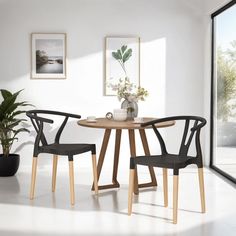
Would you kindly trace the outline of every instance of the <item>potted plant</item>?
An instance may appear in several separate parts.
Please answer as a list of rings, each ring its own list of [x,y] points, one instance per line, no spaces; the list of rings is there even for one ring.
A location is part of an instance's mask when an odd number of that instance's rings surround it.
[[[29,132],[29,130],[20,126],[23,124],[21,123],[27,120],[20,118],[19,119],[19,115],[26,112],[24,110],[20,110],[19,107],[24,107],[30,105],[26,101],[18,102],[17,99],[18,96],[22,90],[15,93],[11,93],[11,92],[7,90],[1,89],[0,91],[3,99],[0,105],[0,143],[2,147],[2,154],[0,154],[0,176],[13,176],[17,172],[19,165],[20,157],[18,154],[14,154],[10,153],[13,144],[15,140],[18,140],[17,135],[22,132]]]

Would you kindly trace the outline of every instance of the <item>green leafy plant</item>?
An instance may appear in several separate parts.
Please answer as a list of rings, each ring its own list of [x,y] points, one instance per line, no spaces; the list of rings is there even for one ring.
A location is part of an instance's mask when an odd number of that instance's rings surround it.
[[[127,76],[127,74],[125,66],[125,62],[127,62],[132,55],[132,50],[131,48],[127,48],[127,45],[123,45],[122,47],[115,52],[112,52],[112,54],[113,58],[114,58],[118,61],[122,68],[126,76]]]
[[[235,117],[235,113],[236,103],[235,99],[236,95],[236,40],[231,43],[232,48],[230,48],[226,51],[224,51],[219,47],[217,50],[217,116],[219,120],[226,121],[231,117]]]
[[[18,139],[17,135],[22,132],[29,132],[29,130],[18,126],[22,124],[22,122],[26,121],[25,119],[19,118],[20,113],[21,114],[26,112],[25,111],[18,108],[32,105],[25,101],[21,102],[16,102],[18,96],[21,92],[22,90],[19,91],[15,93],[11,93],[11,92],[7,90],[2,89],[0,90],[3,100],[0,105],[0,143],[2,147],[3,155],[4,157],[8,157],[10,153],[11,148],[14,141]]]

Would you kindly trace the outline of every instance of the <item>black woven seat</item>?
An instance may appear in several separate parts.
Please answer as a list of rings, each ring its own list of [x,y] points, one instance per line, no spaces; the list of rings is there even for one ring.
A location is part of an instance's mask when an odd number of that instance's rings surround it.
[[[147,156],[141,156],[135,157],[135,163],[139,165],[151,166],[156,167],[166,168],[173,169],[180,169],[186,167],[186,166],[194,163],[196,157],[188,156],[182,156],[171,154],[166,154],[164,155],[155,155],[149,156],[147,159]]]
[[[63,155],[72,156],[90,151],[95,154],[97,152],[95,151],[96,147],[95,144],[62,144],[52,143],[54,144],[47,145],[39,148],[39,151],[42,153],[47,153],[59,155]]]
[[[71,196],[71,204],[74,205],[74,176],[73,159],[74,155],[81,154],[87,152],[91,152],[92,156],[92,160],[93,168],[95,192],[98,193],[97,178],[96,155],[96,148],[95,144],[74,143],[70,144],[61,144],[60,139],[62,132],[67,122],[69,117],[79,119],[82,117],[79,115],[72,114],[61,112],[56,111],[40,110],[32,110],[25,113],[29,116],[35,129],[37,134],[35,141],[34,150],[32,170],[32,176],[30,198],[33,199],[34,195],[35,183],[37,163],[38,155],[41,153],[46,153],[53,154],[53,164],[52,187],[52,191],[55,192],[57,166],[58,155],[67,156],[69,161],[70,184]],[[44,133],[44,123],[53,123],[53,120],[40,116],[42,115],[52,115],[63,116],[64,119],[56,134],[55,138],[54,143],[48,144],[46,137]]]
[[[159,119],[154,120],[140,125],[144,127],[147,126],[152,126],[153,129],[158,139],[161,149],[161,155],[138,156],[130,158],[130,180],[129,193],[128,214],[130,215],[132,211],[132,201],[134,181],[135,170],[137,165],[142,165],[146,166],[159,167],[163,168],[164,201],[165,208],[168,204],[168,194],[167,169],[172,169],[174,177],[173,186],[173,222],[177,223],[178,190],[178,180],[179,170],[191,164],[197,165],[198,169],[202,211],[204,214],[205,210],[205,198],[204,191],[203,168],[202,153],[201,149],[200,140],[200,132],[202,127],[206,125],[206,121],[203,117],[189,116],[177,116],[173,117],[170,117]],[[157,123],[165,122],[167,121],[184,122],[184,128],[183,135],[179,151],[179,153],[177,154],[168,153],[166,147],[164,140],[162,136],[156,127]],[[195,142],[196,156],[188,155],[189,149],[191,144],[194,137],[195,137]],[[172,138],[176,139],[175,137]]]

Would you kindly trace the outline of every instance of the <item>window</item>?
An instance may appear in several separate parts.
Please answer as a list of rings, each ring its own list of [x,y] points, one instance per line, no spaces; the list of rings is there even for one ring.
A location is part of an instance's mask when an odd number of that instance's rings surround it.
[[[222,174],[229,179],[236,183],[236,29],[236,1],[234,0],[216,12],[212,14],[212,91],[211,114],[211,161],[210,166]]]

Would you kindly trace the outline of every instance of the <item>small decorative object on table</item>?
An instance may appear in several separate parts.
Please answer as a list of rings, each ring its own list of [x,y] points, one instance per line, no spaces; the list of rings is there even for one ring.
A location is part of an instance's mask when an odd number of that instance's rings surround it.
[[[109,113],[106,113],[106,117],[109,121],[110,120],[113,118],[113,114],[111,112],[107,112]]]
[[[133,118],[138,116],[138,103],[137,105],[138,100],[144,101],[146,96],[148,96],[148,92],[145,89],[130,82],[130,80],[127,75],[127,71],[125,65],[125,64],[132,55],[132,49],[128,49],[126,45],[123,45],[122,47],[115,52],[112,52],[112,56],[116,59],[121,66],[125,75],[125,79],[119,79],[119,80],[118,84],[114,84],[110,83],[108,86],[112,88],[113,91],[117,91],[117,96],[120,102],[123,98],[124,100],[121,105],[121,108],[127,110],[127,119],[133,119]]]

